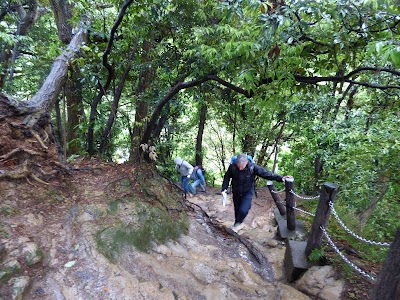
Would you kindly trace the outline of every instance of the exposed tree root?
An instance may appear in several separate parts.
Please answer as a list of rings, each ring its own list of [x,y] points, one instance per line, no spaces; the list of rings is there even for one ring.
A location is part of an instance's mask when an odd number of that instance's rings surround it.
[[[30,176],[31,177],[36,181],[42,184],[48,185],[50,184],[46,182],[37,177],[35,174],[31,173]]]
[[[38,111],[33,113],[21,111],[18,102],[14,103],[4,95],[0,94],[0,180],[25,180],[32,185],[39,183],[43,185],[49,185],[49,180],[55,177],[59,174],[72,173],[67,167],[58,162],[59,159],[57,149],[51,130],[50,116],[46,113]]]
[[[42,147],[43,148],[47,150],[48,148],[44,143],[40,137],[39,134],[35,133],[37,132],[31,129],[30,131],[32,134],[38,141]]]
[[[25,152],[31,155],[40,155],[39,153],[33,150],[20,148],[16,148],[4,155],[0,156],[0,161],[4,161],[8,159],[16,154],[20,152]]]
[[[28,161],[26,160],[22,163],[21,167],[11,171],[6,171],[0,174],[0,180],[1,178],[18,179],[22,179],[27,177],[30,172],[29,173],[28,166]]]

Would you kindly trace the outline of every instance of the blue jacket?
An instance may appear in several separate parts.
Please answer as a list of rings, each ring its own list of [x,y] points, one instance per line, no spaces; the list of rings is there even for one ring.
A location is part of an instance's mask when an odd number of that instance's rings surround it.
[[[205,182],[205,179],[202,171],[201,168],[200,168],[196,166],[193,171],[192,176],[191,174],[191,179],[196,180],[198,180],[199,179],[204,186]]]

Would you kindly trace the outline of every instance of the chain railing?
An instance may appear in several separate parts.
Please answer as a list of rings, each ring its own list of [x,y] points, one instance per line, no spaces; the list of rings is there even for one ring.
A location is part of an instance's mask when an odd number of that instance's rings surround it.
[[[304,200],[312,200],[320,197],[319,195],[311,197],[307,197],[301,196],[297,194],[292,190],[290,190],[290,193],[294,194],[296,197]]]
[[[364,271],[349,260],[338,248],[331,239],[325,228],[321,226],[320,228],[328,242],[331,246],[344,261],[351,267],[359,273],[369,279],[373,281],[376,281],[376,275],[374,274],[368,274],[368,273]]]
[[[372,245],[382,246],[386,247],[390,247],[390,243],[380,242],[371,241],[364,238],[351,231],[344,223],[339,217],[334,207],[332,202],[329,202],[329,206],[332,212],[332,213],[337,221],[342,227],[345,231],[357,239]]]
[[[285,189],[280,191],[270,190],[272,194],[278,194],[286,191],[286,197],[290,197],[282,201],[277,201],[274,199],[279,205],[283,205],[288,209],[288,213],[295,210],[315,218],[318,213],[317,219],[313,221],[318,220],[317,223],[321,222],[319,213],[320,215],[322,213],[325,219],[320,224],[328,224],[329,215],[325,212],[331,211],[340,226],[350,235],[359,240],[372,245],[390,247],[392,243],[379,242],[368,240],[358,235],[348,228],[339,217],[333,205],[334,195],[332,199],[331,193],[327,197],[327,190],[323,190],[323,194],[316,196],[308,197],[299,195],[293,191],[293,182],[291,186],[286,185]],[[318,225],[322,233],[320,232],[326,239],[328,243],[334,250],[344,261],[347,264],[353,269],[363,276],[372,281],[376,281],[376,273],[367,273],[348,259],[339,249],[332,240],[325,228],[326,225]],[[319,207],[318,210],[315,214],[299,208],[297,207],[296,202],[288,193],[289,193],[300,199],[307,200],[312,200],[318,198],[322,201],[318,206],[322,203],[326,204],[325,207],[322,211]],[[337,188],[328,182],[328,185],[324,187],[330,189],[329,193],[332,192],[332,188]],[[319,245],[310,244],[310,250]],[[318,235],[317,231],[315,231],[315,235],[312,231],[313,236]],[[306,254],[309,246],[307,241]]]
[[[281,193],[285,191],[285,189],[279,191],[271,190],[272,193],[278,194]]]
[[[366,243],[373,245],[386,247],[390,247],[391,243],[372,241],[364,238],[358,235],[349,229],[339,217],[334,207],[332,202],[329,202],[329,206],[332,212],[332,213],[337,221],[345,231],[355,238]],[[293,194],[298,198],[306,200],[310,200],[318,198],[320,196],[308,197],[301,196],[297,194],[292,190],[289,192]],[[315,217],[315,214],[309,212],[296,207],[292,208],[296,210],[310,216]]]
[[[303,213],[310,216],[315,217],[315,214],[308,212],[297,207],[294,207],[292,208]]]

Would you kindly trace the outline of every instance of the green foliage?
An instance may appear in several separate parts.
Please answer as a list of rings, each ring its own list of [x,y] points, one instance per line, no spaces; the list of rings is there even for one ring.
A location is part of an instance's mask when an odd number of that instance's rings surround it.
[[[317,249],[313,249],[308,257],[308,259],[312,262],[318,262],[325,258],[326,246],[322,246],[321,248]]]

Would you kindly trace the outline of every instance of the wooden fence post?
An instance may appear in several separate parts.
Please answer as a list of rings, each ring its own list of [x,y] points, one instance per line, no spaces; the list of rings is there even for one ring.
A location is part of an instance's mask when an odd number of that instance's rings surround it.
[[[267,185],[273,199],[281,215],[285,215],[286,211],[286,207],[284,206],[280,197],[278,193],[276,193],[276,189],[272,181],[267,181]]]
[[[287,229],[292,231],[296,229],[295,210],[294,211],[295,203],[295,197],[292,191],[294,191],[294,178],[287,178],[285,181],[286,202],[287,212],[286,211],[287,216]]]
[[[334,202],[337,191],[337,185],[330,183],[324,183],[324,184],[321,190],[320,199],[318,204],[317,209],[313,222],[310,234],[308,238],[305,253],[307,257],[311,252],[313,250],[321,247],[322,241],[323,232],[320,227],[326,228],[330,215],[330,210],[329,203]]]
[[[400,266],[400,228],[398,228],[396,233],[395,238],[390,247],[388,255],[380,273],[370,295],[370,300],[385,300],[400,299],[400,278],[399,274]]]

